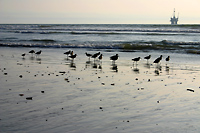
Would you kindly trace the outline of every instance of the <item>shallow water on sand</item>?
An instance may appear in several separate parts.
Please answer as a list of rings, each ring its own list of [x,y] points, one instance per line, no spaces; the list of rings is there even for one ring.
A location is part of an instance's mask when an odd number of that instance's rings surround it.
[[[78,55],[74,62],[68,60],[64,54],[68,49],[42,49],[42,54],[37,58],[27,54],[23,60],[21,53],[27,53],[31,48],[12,48],[2,47],[0,50],[1,62],[0,67],[1,71],[0,76],[0,115],[0,132],[88,132],[168,132],[199,132],[200,100],[199,96],[200,92],[200,86],[199,82],[200,78],[200,62],[197,55],[151,52],[139,52],[99,51],[104,54],[102,62],[97,61],[94,63],[92,58],[89,62],[84,52],[94,53],[99,52],[88,49],[71,49]],[[168,64],[163,60],[159,66],[152,64],[153,60],[159,56],[162,54],[164,60],[170,54],[172,58]],[[148,63],[142,59],[138,64],[133,66],[132,58],[140,56],[142,57],[151,54],[152,58]],[[110,55],[115,55],[117,52],[120,56],[114,65],[109,59]],[[26,97],[33,98],[27,100]],[[38,51],[41,49],[34,49]]]

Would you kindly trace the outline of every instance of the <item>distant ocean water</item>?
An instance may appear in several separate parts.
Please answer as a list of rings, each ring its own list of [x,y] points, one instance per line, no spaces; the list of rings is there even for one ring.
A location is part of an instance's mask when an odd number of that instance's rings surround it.
[[[113,49],[136,50],[165,50],[175,52],[200,53],[200,25],[163,25],[141,24],[0,24],[0,46],[19,47],[26,47],[65,48],[81,48],[104,49]]]

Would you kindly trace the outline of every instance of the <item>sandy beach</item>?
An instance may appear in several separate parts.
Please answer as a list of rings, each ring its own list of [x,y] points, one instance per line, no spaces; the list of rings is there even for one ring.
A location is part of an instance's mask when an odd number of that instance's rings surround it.
[[[86,57],[85,52],[93,54],[100,51],[92,49],[72,49],[77,56],[73,61],[69,60],[63,53],[70,49],[65,48],[61,49],[57,48],[28,48],[18,47],[14,48],[8,47],[0,47],[0,84],[0,132],[58,132],[81,133],[95,133],[140,132],[144,133],[147,132],[176,132],[181,133],[196,132],[200,132],[200,127],[199,123],[200,115],[200,66],[199,55],[189,54],[168,53],[164,52],[146,51],[127,52],[118,50],[100,50],[103,55],[102,61],[95,61]],[[32,49],[36,51],[42,50],[42,54],[37,57],[27,53]],[[154,60],[162,54],[163,58],[160,65],[153,64]],[[113,64],[109,57],[119,53],[119,59]],[[143,58],[138,63],[134,65],[131,59],[137,57]],[[152,56],[148,64],[144,57],[150,54]],[[166,64],[165,59],[170,54],[171,60]],[[24,59],[20,54],[26,53]]]

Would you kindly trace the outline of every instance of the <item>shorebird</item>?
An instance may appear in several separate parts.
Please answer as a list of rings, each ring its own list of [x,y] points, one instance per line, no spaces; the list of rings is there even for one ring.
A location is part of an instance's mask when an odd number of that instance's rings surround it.
[[[132,59],[132,61],[136,62],[136,66],[138,61],[139,61],[141,57],[137,57],[137,58]]]
[[[70,55],[74,55],[72,54],[75,52],[71,51]]]
[[[89,61],[90,60],[90,56],[91,58],[92,54],[90,54],[86,52],[87,53],[85,53],[88,58],[89,56]]]
[[[166,61],[169,61],[170,60],[170,56],[169,55],[166,59]]]
[[[143,58],[147,60],[147,64],[148,62],[148,61],[151,57],[151,55],[149,55]]]
[[[35,52],[36,51],[32,50],[28,52],[32,54],[32,57]]]
[[[21,55],[23,58],[23,60],[26,54],[24,53]]]
[[[159,58],[158,56],[157,60],[156,58],[153,63],[157,63],[157,64],[162,60],[162,56],[161,54]]]
[[[94,54],[90,57],[95,59],[94,60],[97,58],[96,57],[100,55],[100,52]]]
[[[115,64],[115,62],[118,58],[119,57],[117,53],[116,55],[110,57],[110,61],[111,59]]]
[[[103,56],[101,53],[99,57],[98,56],[99,61],[102,60]]]
[[[36,55],[36,57],[40,55],[42,51],[41,50],[35,53]]]
[[[63,54],[66,54],[67,55],[67,59],[68,57],[72,52],[71,50],[68,51]]]
[[[170,57],[170,56],[169,56],[165,59],[166,61],[166,66],[168,61],[169,63]]]
[[[73,60],[76,58],[77,54],[75,54],[73,55],[68,56]]]

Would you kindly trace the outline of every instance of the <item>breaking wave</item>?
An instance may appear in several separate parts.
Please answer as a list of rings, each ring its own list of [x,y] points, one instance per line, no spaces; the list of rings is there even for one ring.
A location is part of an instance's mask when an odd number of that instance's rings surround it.
[[[199,53],[198,50],[200,47],[200,25],[152,25],[122,24],[71,24],[20,24],[0,24],[0,46],[15,47],[34,47],[57,48],[80,48],[103,49],[110,49],[131,50],[129,51],[138,50],[164,50],[180,52],[195,53]]]
[[[96,44],[91,42],[89,44],[88,42],[83,44],[62,44],[58,43],[54,40],[49,39],[39,40],[35,39],[30,41],[37,42],[44,42],[42,43],[25,43],[27,44],[21,43],[0,43],[0,46],[15,47],[31,47],[50,48],[81,48],[100,49],[112,49],[131,50],[166,50],[183,52],[192,53],[200,53],[198,49],[200,49],[200,42],[177,42],[173,41],[165,40],[159,42],[155,41],[148,41],[150,42],[140,41],[123,43],[107,44],[99,44],[101,43]]]

